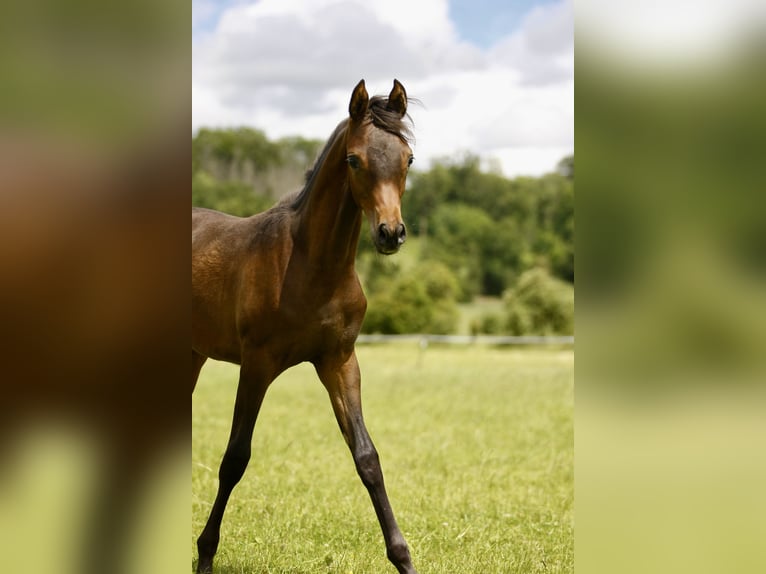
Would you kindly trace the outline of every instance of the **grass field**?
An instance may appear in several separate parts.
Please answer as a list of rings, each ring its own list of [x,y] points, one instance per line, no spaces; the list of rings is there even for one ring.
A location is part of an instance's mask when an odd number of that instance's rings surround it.
[[[394,344],[386,346],[359,346],[357,351],[362,370],[365,418],[380,455],[390,499],[420,574],[438,573],[463,574],[573,572],[573,352],[569,350],[430,347],[423,352],[415,345]],[[252,573],[380,574],[395,571],[386,558],[382,537],[372,506],[333,417],[327,396],[310,365],[301,365],[282,375],[269,390],[255,430],[252,459],[226,510],[216,562],[217,574]],[[204,368],[193,399],[192,514],[192,549],[196,564],[196,536],[201,532],[217,488],[217,467],[226,444],[237,379],[237,367],[210,361]]]

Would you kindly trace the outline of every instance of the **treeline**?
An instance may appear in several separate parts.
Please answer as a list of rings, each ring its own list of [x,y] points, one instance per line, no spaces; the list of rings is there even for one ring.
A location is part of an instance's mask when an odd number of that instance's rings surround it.
[[[478,317],[471,323],[472,332],[523,334],[571,334],[573,330],[574,272],[574,156],[565,157],[552,172],[540,177],[505,178],[501,174],[483,171],[478,156],[469,155],[437,162],[427,171],[412,170],[401,209],[408,228],[408,242],[399,254],[388,258],[377,254],[365,232],[360,242],[358,268],[370,303],[364,326],[366,332],[399,333],[455,333],[459,318],[458,303],[468,303],[480,296],[503,297],[503,312]],[[259,130],[245,128],[228,130],[200,130],[192,141],[192,204],[246,216],[268,208],[283,195],[298,189],[324,142],[294,137],[271,141]]]
[[[539,178],[521,177],[510,180],[499,174],[482,172],[478,157],[467,156],[458,160],[439,162],[428,171],[412,173],[410,187],[403,200],[403,211],[411,221],[410,230],[416,235],[428,238],[425,256],[442,261],[459,274],[462,300],[469,300],[478,294],[501,295],[525,270],[535,267],[547,268],[552,275],[570,283],[574,283],[574,256],[573,247],[574,223],[573,156],[559,163],[559,171]]]
[[[208,129],[202,128],[192,139],[192,205],[210,208],[241,216],[248,216],[267,209],[284,195],[300,188],[303,182],[305,171],[310,168],[323,143],[317,140],[294,137],[271,141],[259,130],[248,128],[224,129]]]

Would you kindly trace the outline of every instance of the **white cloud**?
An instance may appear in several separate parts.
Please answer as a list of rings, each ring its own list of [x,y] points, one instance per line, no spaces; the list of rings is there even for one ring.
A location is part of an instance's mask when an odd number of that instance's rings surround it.
[[[527,168],[511,158],[515,149],[521,158],[542,157],[540,150],[550,149],[552,154],[571,153],[573,146],[573,118],[571,0],[533,10],[520,28],[486,52],[461,40],[449,16],[446,0],[388,0],[380,3],[367,0],[262,0],[253,4],[238,2],[225,9],[216,25],[193,43],[193,127],[248,124],[263,129],[272,137],[297,134],[324,139],[346,113],[350,92],[359,78],[365,78],[371,93],[388,93],[394,76],[404,83],[410,95],[420,98],[425,106],[410,108],[416,124],[418,166],[427,167],[430,159],[467,150],[500,160],[507,175],[538,173],[552,169],[560,156],[552,158],[548,165],[540,168],[539,161],[529,161]]]
[[[527,174],[539,174],[552,170],[557,162],[565,155],[573,152],[574,130],[574,85],[572,79],[560,85],[550,85],[533,87],[519,84],[515,70],[496,68],[488,72],[467,72],[436,77],[426,82],[423,97],[427,107],[423,113],[415,108],[417,142],[416,153],[418,161],[453,154],[457,151],[468,151],[486,157],[499,159],[506,175]],[[544,157],[544,149],[551,149],[551,158],[547,164],[541,165],[539,159],[525,164],[519,158]],[[430,105],[429,93],[443,95],[444,105]],[[416,82],[413,90],[422,84]],[[414,94],[421,96],[419,89]]]
[[[565,1],[555,4],[549,4],[536,7],[524,18],[521,29],[500,42],[491,50],[490,56],[493,62],[502,66],[511,67],[519,72],[521,81],[533,85],[556,83],[573,77],[574,62],[574,23],[573,6],[571,1]]]

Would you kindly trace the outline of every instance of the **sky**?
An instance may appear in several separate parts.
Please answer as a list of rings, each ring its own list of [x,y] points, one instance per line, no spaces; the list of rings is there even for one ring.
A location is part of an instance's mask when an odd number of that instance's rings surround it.
[[[416,140],[413,147],[418,168],[428,169],[434,159],[459,156],[467,152],[478,154],[492,169],[501,169],[506,176],[539,175],[553,170],[560,159],[574,151],[574,20],[571,0],[193,0],[192,35],[193,69],[193,131],[203,127],[251,126],[262,130],[271,138],[295,135],[325,140],[347,113],[349,97],[356,83],[363,78],[370,93],[388,95],[395,77],[403,83],[409,96],[419,99],[423,104],[410,106]]]

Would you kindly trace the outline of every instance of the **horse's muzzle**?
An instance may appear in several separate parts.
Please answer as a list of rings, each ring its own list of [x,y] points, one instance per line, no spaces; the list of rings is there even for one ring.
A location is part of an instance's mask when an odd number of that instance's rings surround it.
[[[383,254],[392,254],[397,252],[406,239],[406,229],[403,223],[398,223],[393,229],[385,223],[381,223],[378,227],[375,239],[375,244],[378,251]]]

